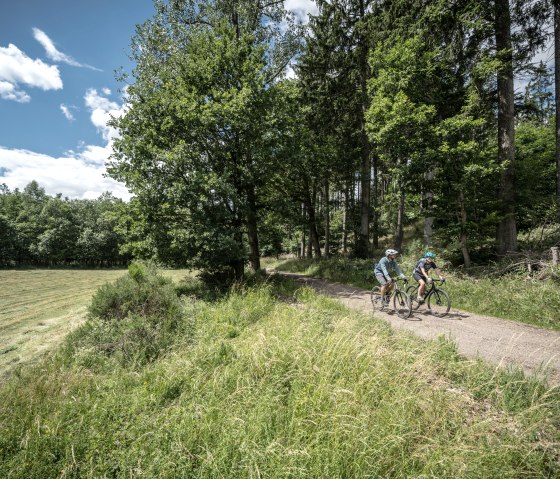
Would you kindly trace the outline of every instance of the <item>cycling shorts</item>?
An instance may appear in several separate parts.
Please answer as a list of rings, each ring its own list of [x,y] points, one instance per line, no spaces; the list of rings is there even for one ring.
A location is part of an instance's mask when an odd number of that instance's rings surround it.
[[[386,285],[389,281],[390,277],[389,279],[385,277],[386,276],[382,273],[376,273],[375,276],[378,281],[382,286]]]
[[[427,277],[425,276],[420,273],[415,272],[413,273],[413,277],[417,282],[421,282],[419,281],[422,280],[427,283]]]

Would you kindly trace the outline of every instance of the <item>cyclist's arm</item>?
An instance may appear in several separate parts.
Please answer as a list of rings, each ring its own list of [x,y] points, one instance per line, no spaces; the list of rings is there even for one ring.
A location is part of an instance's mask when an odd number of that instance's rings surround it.
[[[405,276],[396,262],[395,261],[394,266],[395,270],[400,277],[404,279],[405,277]]]
[[[428,273],[424,268],[422,265],[421,270],[421,272],[424,277],[429,280],[431,280],[431,279]]]
[[[435,270],[434,270],[438,275],[440,279],[441,280],[445,279],[444,274],[443,276],[442,272],[440,268],[435,268]]]
[[[386,277],[384,278],[390,279],[390,275],[387,269],[385,258],[382,258],[378,264],[378,266],[381,270],[382,274]]]

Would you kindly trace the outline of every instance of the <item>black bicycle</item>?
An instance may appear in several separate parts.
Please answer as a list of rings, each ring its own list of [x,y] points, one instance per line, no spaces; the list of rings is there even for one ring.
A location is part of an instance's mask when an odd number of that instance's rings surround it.
[[[429,311],[435,316],[440,318],[446,316],[450,310],[451,304],[449,296],[447,292],[439,288],[435,282],[444,283],[445,279],[443,280],[433,280],[427,285],[428,290],[424,297],[424,301]],[[410,285],[406,291],[410,298],[412,309],[417,310],[421,304],[418,300],[418,291],[419,285]]]
[[[384,311],[390,302],[390,298],[393,297],[393,307],[398,316],[404,319],[409,318],[412,313],[412,305],[409,296],[405,290],[401,290],[398,285],[398,282],[402,281],[406,285],[409,281],[406,279],[396,279],[394,286],[390,295],[386,295],[386,302],[384,302],[381,293],[381,286],[374,286],[371,291],[370,297],[374,311]]]

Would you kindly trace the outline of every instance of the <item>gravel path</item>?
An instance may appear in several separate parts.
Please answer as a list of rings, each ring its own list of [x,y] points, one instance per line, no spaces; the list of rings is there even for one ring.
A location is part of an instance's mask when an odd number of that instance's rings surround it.
[[[425,339],[434,339],[441,335],[448,337],[456,343],[460,353],[470,358],[481,357],[499,366],[519,365],[528,374],[545,374],[552,385],[560,385],[560,332],[547,330],[532,326],[492,317],[482,316],[452,308],[447,316],[443,318],[434,317],[427,311],[425,306],[421,306],[408,320],[401,319],[393,312],[375,314],[387,321],[395,328],[408,330]],[[323,280],[303,275],[269,270],[269,272],[291,278],[329,296],[337,298],[350,308],[370,312],[372,308],[368,290]]]

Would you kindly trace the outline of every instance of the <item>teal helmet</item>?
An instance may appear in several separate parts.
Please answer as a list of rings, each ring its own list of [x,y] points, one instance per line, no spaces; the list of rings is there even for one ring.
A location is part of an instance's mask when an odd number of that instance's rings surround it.
[[[425,253],[424,257],[429,258],[436,258],[436,254],[430,251],[429,251]]]

